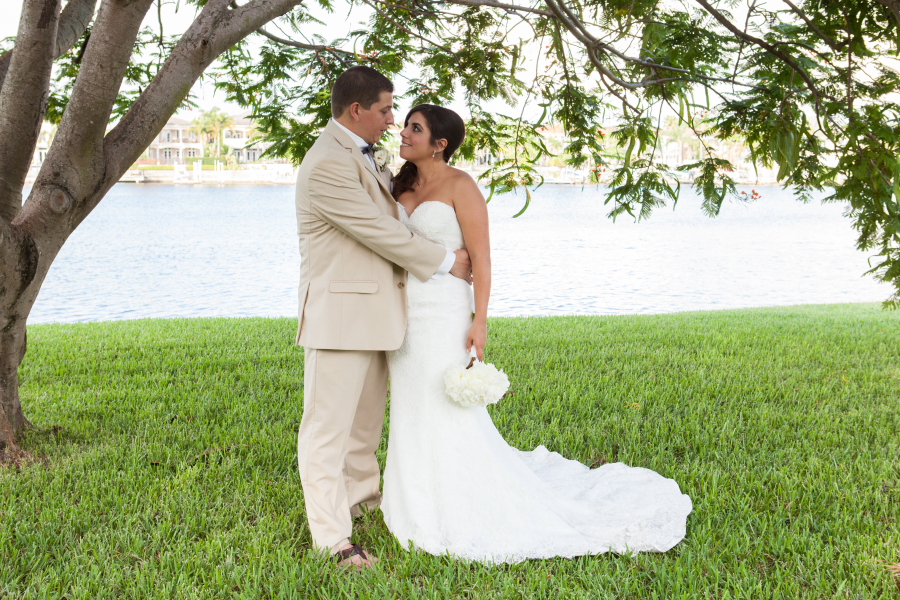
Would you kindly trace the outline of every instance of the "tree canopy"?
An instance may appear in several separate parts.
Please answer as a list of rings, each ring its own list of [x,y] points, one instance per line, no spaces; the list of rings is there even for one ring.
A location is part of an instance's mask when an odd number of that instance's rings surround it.
[[[469,111],[468,138],[459,155],[469,159],[481,148],[500,156],[503,148],[514,148],[483,176],[493,192],[541,183],[533,164],[548,151],[542,131],[549,121],[565,127],[568,163],[598,171],[614,166],[607,198],[612,214],[647,218],[654,209],[677,202],[679,189],[674,166],[663,164],[659,135],[661,122],[673,115],[701,141],[701,156],[695,163],[679,167],[697,173],[694,183],[709,217],[719,214],[726,199],[742,200],[731,176],[734,166],[705,142],[738,136],[747,141],[753,163],[777,168],[778,179],[804,201],[823,191],[828,201],[848,202],[848,215],[859,234],[857,247],[872,254],[872,274],[896,288],[886,305],[897,308],[900,285],[900,168],[897,157],[898,136],[897,67],[899,2],[892,0],[809,1],[773,0],[741,3],[707,0],[660,1],[654,0],[533,0],[519,3],[488,0],[356,0],[342,5],[323,0],[322,5],[343,13],[364,7],[372,13],[367,26],[337,40],[304,34],[311,17],[300,8],[280,21],[278,35],[272,26],[258,31],[266,43],[256,47],[247,39],[225,52],[213,75],[228,98],[250,109],[264,138],[273,143],[271,154],[299,161],[329,117],[329,85],[349,64],[368,64],[404,82],[409,103],[464,101]],[[482,108],[493,99],[503,99],[516,110],[507,120]],[[610,140],[602,133],[612,125]]]

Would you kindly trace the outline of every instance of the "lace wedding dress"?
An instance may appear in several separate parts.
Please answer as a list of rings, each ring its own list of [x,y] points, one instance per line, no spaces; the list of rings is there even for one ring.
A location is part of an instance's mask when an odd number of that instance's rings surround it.
[[[517,562],[530,558],[569,557],[606,552],[667,551],[684,538],[692,500],[681,493],[677,483],[650,470],[614,463],[594,470],[540,446],[529,453],[510,447],[498,432],[485,408],[463,408],[450,401],[443,391],[443,375],[449,366],[467,362],[465,345],[473,308],[469,284],[449,275],[423,283],[412,277],[408,280],[409,324],[402,347],[389,355],[391,379],[389,444],[385,471],[382,509],[386,524],[404,546],[413,545],[428,552],[490,563]],[[452,250],[463,248],[463,237],[452,206],[432,200],[419,206],[409,218],[401,207],[401,219],[412,231]]]

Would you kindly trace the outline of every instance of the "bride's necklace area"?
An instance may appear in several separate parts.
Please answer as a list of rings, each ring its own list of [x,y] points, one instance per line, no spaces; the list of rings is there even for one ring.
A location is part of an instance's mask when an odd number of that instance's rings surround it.
[[[442,170],[442,168],[436,167],[434,171],[423,181],[419,182],[417,178],[416,182],[416,186],[417,184],[420,190],[435,174]]]

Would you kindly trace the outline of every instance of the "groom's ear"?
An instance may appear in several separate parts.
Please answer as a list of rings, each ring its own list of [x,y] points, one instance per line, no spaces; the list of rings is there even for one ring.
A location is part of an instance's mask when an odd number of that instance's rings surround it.
[[[345,114],[349,113],[350,117],[356,122],[358,122],[360,117],[360,112],[361,104],[358,102],[354,102],[349,105]]]

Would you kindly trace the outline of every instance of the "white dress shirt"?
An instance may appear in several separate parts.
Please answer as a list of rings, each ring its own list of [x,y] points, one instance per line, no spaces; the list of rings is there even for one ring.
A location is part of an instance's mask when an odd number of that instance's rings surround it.
[[[437,270],[432,279],[448,274],[454,265],[456,258],[454,252],[448,251],[446,256],[443,262]],[[342,129],[350,137],[352,141],[358,145],[361,150],[369,146],[369,143],[334,119],[332,119],[336,125]],[[372,153],[364,153],[364,155],[377,170],[378,167],[374,160]]]

